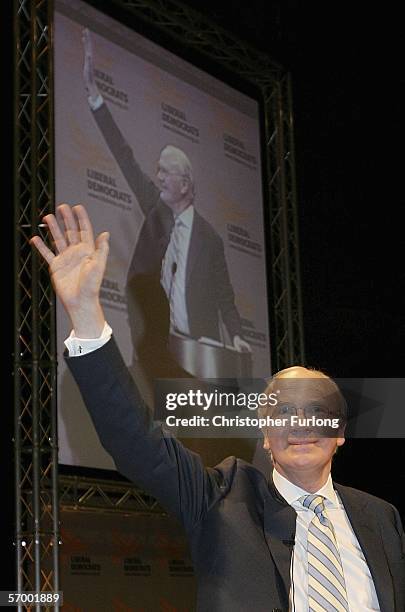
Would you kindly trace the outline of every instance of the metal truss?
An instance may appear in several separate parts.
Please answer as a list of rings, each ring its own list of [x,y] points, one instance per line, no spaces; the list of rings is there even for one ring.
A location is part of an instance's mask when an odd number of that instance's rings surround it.
[[[154,498],[150,496],[134,485],[97,479],[92,479],[75,476],[59,476],[59,497],[61,510],[79,510],[106,513],[137,514],[142,513],[163,515],[167,514]]]
[[[273,300],[274,336],[276,359],[276,370],[298,363],[304,363],[304,342],[299,261],[298,222],[295,177],[295,165],[293,135],[293,119],[290,75],[285,74],[274,84],[264,88],[265,115],[268,121],[266,128],[266,139],[270,217],[270,229],[271,275],[270,296]]]
[[[58,560],[57,445],[55,396],[53,392],[56,378],[54,312],[53,296],[46,268],[31,251],[28,241],[42,216],[53,209],[53,158],[51,149],[53,124],[51,97],[52,53],[48,28],[52,18],[50,3],[44,0],[14,0],[15,49],[15,133],[15,178],[15,327],[15,458],[17,591],[58,591]]]
[[[15,398],[16,542],[17,586],[19,591],[59,591],[58,557],[59,539],[58,492],[64,508],[87,509],[120,512],[160,512],[156,502],[134,487],[65,477],[58,479],[57,466],[55,317],[53,295],[46,267],[31,249],[27,241],[37,230],[40,218],[54,209],[52,40],[53,16],[52,0],[13,0],[15,36],[15,225]],[[289,75],[265,55],[253,49],[194,11],[172,0],[116,0],[115,4],[127,10],[192,50],[208,56],[220,65],[253,84],[261,91],[264,100],[268,206],[270,222],[270,301],[274,323],[272,338],[275,370],[304,360],[299,263],[291,96]]]

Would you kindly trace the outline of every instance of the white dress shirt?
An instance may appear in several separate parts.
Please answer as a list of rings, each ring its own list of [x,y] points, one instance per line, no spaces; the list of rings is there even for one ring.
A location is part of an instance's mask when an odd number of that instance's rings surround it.
[[[344,572],[348,601],[351,612],[375,612],[380,610],[374,583],[364,556],[339,496],[333,487],[331,475],[329,474],[327,481],[316,493],[325,497],[324,503],[327,516],[333,525]],[[292,579],[290,593],[290,609],[294,612],[308,612],[307,534],[309,525],[315,515],[313,511],[306,508],[298,501],[300,497],[309,493],[289,481],[274,468],[273,473],[273,481],[276,488],[284,498],[297,512],[295,543],[291,564]]]
[[[78,338],[75,334],[74,330],[72,330],[68,338],[64,342],[70,357],[76,357],[84,355],[100,348],[110,340],[112,333],[111,327],[105,322],[103,330],[99,338],[86,339]]]
[[[170,315],[171,329],[180,331],[185,334],[189,335],[190,331],[188,317],[186,299],[186,282],[187,262],[194,216],[194,208],[191,204],[182,213],[175,217],[175,223],[172,231],[167,249],[162,263],[161,276],[161,284],[164,289],[169,301],[170,307]]]

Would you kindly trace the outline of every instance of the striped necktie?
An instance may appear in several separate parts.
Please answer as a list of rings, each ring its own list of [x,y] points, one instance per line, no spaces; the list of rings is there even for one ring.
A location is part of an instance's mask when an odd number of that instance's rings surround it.
[[[306,495],[299,499],[303,506],[313,511],[315,515],[308,527],[307,549],[308,561],[308,599],[310,612],[345,612],[349,611],[345,581],[342,564],[332,523],[325,514],[324,497],[319,495]]]

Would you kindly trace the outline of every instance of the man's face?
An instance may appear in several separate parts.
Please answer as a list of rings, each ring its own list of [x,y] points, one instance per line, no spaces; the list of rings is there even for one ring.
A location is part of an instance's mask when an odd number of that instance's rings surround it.
[[[280,473],[285,474],[322,470],[331,465],[332,458],[337,446],[341,446],[345,440],[341,431],[327,429],[327,436],[325,430],[312,426],[303,427],[296,424],[275,430],[269,429],[265,431],[264,448],[271,452],[274,463]],[[276,414],[269,415],[283,417],[292,412],[301,418],[307,418],[313,415],[319,415],[320,419],[328,414],[332,417],[337,417],[336,406],[336,397],[331,396],[330,380],[319,378],[319,374],[309,372],[303,369],[298,369],[293,373],[288,373],[277,379],[277,385],[280,389]]]
[[[163,151],[158,162],[157,173],[157,178],[160,191],[160,197],[170,208],[175,208],[178,203],[182,201],[188,191],[188,182],[181,171],[181,167],[174,153],[167,152]]]

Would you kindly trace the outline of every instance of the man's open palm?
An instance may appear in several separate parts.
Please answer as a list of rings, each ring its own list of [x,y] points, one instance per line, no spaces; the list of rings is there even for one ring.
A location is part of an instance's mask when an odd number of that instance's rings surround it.
[[[48,264],[52,282],[55,291],[68,312],[80,308],[98,299],[99,291],[105,270],[108,253],[108,232],[102,232],[94,242],[93,229],[85,208],[81,204],[72,208],[64,203],[57,208],[63,220],[63,230],[53,214],[43,217],[53,238],[55,249],[55,254],[50,250],[39,236],[34,236],[30,241],[37,249]]]

